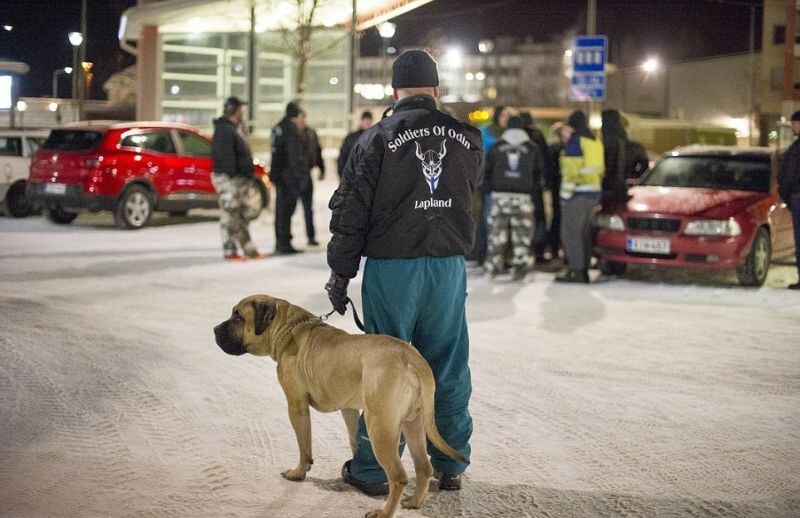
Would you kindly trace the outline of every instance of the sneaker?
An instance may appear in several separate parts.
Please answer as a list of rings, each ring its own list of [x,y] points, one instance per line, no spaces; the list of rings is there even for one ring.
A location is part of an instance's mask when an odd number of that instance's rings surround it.
[[[252,260],[268,258],[268,254],[261,253],[257,251],[253,251],[245,254],[246,258]]]
[[[439,490],[450,491],[456,491],[461,489],[462,483],[462,475],[452,475],[436,472],[433,477],[439,479]]]
[[[344,482],[356,488],[368,496],[384,496],[389,494],[389,487],[388,482],[379,482],[371,483],[362,481],[355,478],[351,473],[351,460],[347,460],[344,464],[341,470],[341,475]]]
[[[237,253],[234,253],[230,254],[226,254],[223,258],[227,261],[237,262],[241,262],[246,260],[244,256],[238,255]]]
[[[800,280],[799,282],[789,285],[787,288],[791,290],[800,290]]]
[[[308,245],[311,246],[318,246],[321,244],[313,238],[311,238],[310,240],[309,238]]]

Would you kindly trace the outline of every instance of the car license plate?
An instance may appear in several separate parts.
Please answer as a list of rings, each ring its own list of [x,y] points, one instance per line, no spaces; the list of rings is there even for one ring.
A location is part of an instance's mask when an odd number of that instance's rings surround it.
[[[45,185],[44,191],[49,194],[65,194],[67,185],[62,183],[49,183]]]
[[[670,254],[670,241],[667,239],[654,239],[646,238],[628,237],[626,241],[626,250],[630,252],[657,254],[666,255]]]

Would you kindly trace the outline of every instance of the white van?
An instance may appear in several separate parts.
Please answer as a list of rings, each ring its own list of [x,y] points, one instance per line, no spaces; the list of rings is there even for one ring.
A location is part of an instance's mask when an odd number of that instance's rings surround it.
[[[36,130],[0,128],[0,203],[4,208],[6,213],[16,217],[22,217],[30,214],[34,209],[25,196],[26,185],[30,167],[31,157],[48,136],[49,130]]]

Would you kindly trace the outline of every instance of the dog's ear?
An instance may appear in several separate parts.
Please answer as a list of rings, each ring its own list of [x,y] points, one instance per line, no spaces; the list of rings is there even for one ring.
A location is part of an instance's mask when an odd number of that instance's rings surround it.
[[[256,335],[261,335],[266,329],[276,314],[276,308],[274,304],[266,302],[253,302],[253,307],[255,316],[254,323]]]

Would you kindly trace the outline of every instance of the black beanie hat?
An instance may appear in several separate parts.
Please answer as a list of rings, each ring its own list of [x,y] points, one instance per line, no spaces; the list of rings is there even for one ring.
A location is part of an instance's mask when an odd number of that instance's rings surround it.
[[[581,111],[575,111],[568,117],[567,124],[575,129],[581,129],[587,127],[587,119],[585,114]]]
[[[407,88],[437,87],[439,83],[437,64],[429,54],[422,50],[410,50],[403,53],[394,61],[392,69],[392,81],[391,86],[396,89]]]
[[[790,121],[794,122],[795,121],[800,121],[800,111],[795,111],[791,116]]]
[[[369,111],[365,111],[363,112],[362,113],[360,119],[367,119],[372,120],[373,118],[373,116],[371,112]]]
[[[286,107],[286,111],[285,113],[287,117],[292,118],[296,117],[300,115],[301,111],[298,105],[293,102],[289,102]]]

